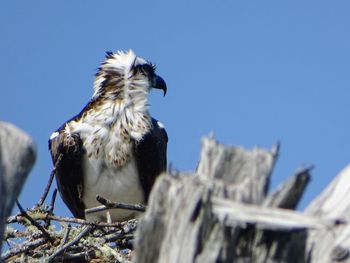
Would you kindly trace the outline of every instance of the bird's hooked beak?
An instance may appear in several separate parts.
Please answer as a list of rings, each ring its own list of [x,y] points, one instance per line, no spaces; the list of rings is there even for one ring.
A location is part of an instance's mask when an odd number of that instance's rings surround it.
[[[167,90],[167,86],[164,80],[160,76],[156,75],[155,76],[153,80],[153,88],[159,89],[163,90],[164,94],[165,97]]]

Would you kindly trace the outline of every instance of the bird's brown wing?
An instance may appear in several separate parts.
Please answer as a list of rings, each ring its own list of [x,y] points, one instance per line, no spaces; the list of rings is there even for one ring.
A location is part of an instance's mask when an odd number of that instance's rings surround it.
[[[81,140],[78,134],[68,135],[59,130],[57,131],[58,135],[49,140],[49,149],[51,153],[53,163],[56,169],[55,174],[58,189],[63,200],[75,217],[80,218],[84,218],[85,216],[84,210],[86,209],[82,199],[84,183],[83,178],[82,157],[84,153]]]
[[[167,165],[167,145],[168,139],[167,134],[164,128],[159,126],[157,121],[152,118],[153,127],[149,133],[145,135],[141,141],[136,144],[135,149],[135,155],[137,166],[139,176],[141,185],[144,190],[145,200],[148,201],[149,195],[157,176],[164,171],[166,171]]]

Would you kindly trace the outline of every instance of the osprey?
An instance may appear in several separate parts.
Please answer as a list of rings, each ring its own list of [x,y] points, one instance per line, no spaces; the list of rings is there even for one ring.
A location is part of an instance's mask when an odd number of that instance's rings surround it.
[[[92,98],[79,114],[69,120],[51,135],[49,142],[49,148],[55,168],[55,175],[59,191],[63,200],[75,217],[96,221],[105,221],[109,219],[113,221],[119,221],[129,219],[136,216],[136,211],[118,209],[108,210],[109,215],[105,212],[98,212],[85,215],[85,209],[100,205],[96,199],[96,194],[115,202],[128,203],[146,203],[155,180],[160,173],[166,170],[166,162],[167,134],[162,124],[151,117],[148,108],[148,94],[152,88],[163,90],[165,96],[167,88],[163,79],[155,74],[155,66],[141,57],[136,56],[132,50],[125,52],[119,51],[115,53],[107,52],[105,60],[98,69],[94,83],[94,92]]]

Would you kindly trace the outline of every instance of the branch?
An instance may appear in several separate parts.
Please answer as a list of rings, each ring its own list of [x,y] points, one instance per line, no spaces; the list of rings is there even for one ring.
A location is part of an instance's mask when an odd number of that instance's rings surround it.
[[[79,253],[66,253],[61,257],[66,260],[71,260],[84,259],[91,257],[93,257],[95,255],[95,251],[91,249],[90,250],[81,252]]]
[[[96,197],[97,201],[101,203],[102,205],[103,206],[92,207],[94,208],[85,209],[85,213],[87,214],[92,213],[104,211],[111,209],[123,209],[132,210],[140,212],[145,212],[146,208],[144,205],[140,204],[131,204],[119,203],[113,202],[109,200],[98,195]]]
[[[49,207],[49,211],[52,215],[53,212],[56,199],[57,195],[57,188],[55,188],[53,192],[51,202]]]
[[[86,225],[101,227],[120,227],[124,224],[123,223],[117,222],[112,223],[98,222],[93,222],[82,219],[76,218],[63,217],[54,215],[46,214],[42,212],[38,212],[32,217],[36,220],[47,220],[47,219],[60,222],[75,223],[75,224]],[[25,217],[20,215],[16,215],[8,218],[6,221],[7,224],[23,222],[23,217]]]
[[[17,200],[16,203],[21,213],[24,217],[30,221],[30,223],[43,233],[44,237],[51,243],[53,244],[54,242],[54,240],[45,229],[45,228],[38,223],[30,216],[27,213],[19,203]]]
[[[50,175],[48,182],[44,190],[44,192],[40,199],[36,205],[36,207],[38,207],[42,206],[47,196],[52,184],[54,176],[55,176],[57,166],[61,160],[62,159],[62,155],[61,153],[58,157],[58,158],[55,163],[54,167],[51,172]]]
[[[135,220],[131,220],[120,230],[122,231],[113,231],[113,233],[107,235],[106,234],[104,238],[106,242],[114,242],[122,238],[136,230],[137,226],[137,221]]]
[[[268,196],[264,201],[263,205],[266,206],[282,208],[289,209],[294,209],[297,207],[298,203],[302,196],[309,182],[311,177],[310,173],[314,167],[312,166],[300,169],[297,173],[286,182],[279,186],[277,190]]]
[[[41,239],[36,239],[32,241],[24,243],[11,249],[4,253],[0,259],[4,261],[19,254],[34,250],[36,248],[46,243],[46,239],[44,238],[39,238]]]
[[[92,228],[92,226],[86,226],[74,239],[62,246],[48,258],[48,263],[53,262],[53,260],[67,249],[80,241],[81,237],[82,238],[90,232]]]

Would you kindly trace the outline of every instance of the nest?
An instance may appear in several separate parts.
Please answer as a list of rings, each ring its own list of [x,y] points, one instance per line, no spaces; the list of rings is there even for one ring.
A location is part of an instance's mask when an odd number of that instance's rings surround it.
[[[116,262],[130,262],[133,249],[133,239],[135,230],[137,226],[137,218],[123,222],[110,223],[102,222],[91,222],[82,219],[58,216],[54,214],[54,207],[57,194],[57,188],[53,192],[50,205],[44,204],[46,198],[52,183],[55,171],[53,169],[49,181],[39,202],[29,209],[25,209],[17,202],[19,213],[8,218],[4,239],[6,245],[1,257],[4,262]],[[135,205],[115,203],[98,196],[97,199],[102,205],[95,208],[89,209],[89,212],[101,211],[115,208],[128,209],[139,211],[144,211],[144,206],[140,205]]]

